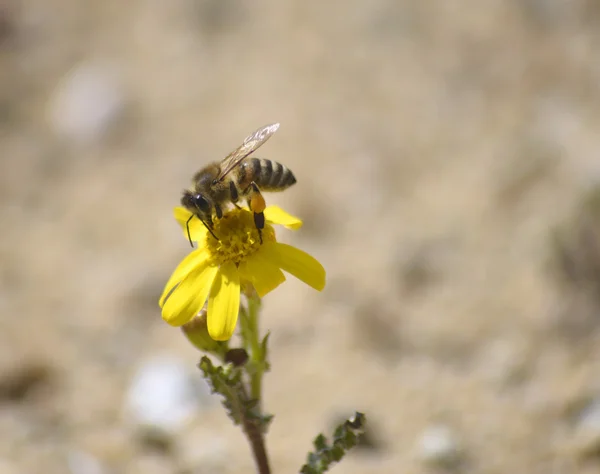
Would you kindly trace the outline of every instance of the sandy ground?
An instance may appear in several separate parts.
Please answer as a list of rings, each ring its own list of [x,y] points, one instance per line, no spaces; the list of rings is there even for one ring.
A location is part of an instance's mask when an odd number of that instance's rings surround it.
[[[297,472],[316,432],[329,429],[336,416],[359,409],[368,414],[376,447],[356,452],[332,472],[426,473],[440,471],[424,462],[419,440],[428,427],[441,423],[452,431],[460,446],[459,473],[600,473],[600,422],[581,421],[586,406],[600,397],[600,284],[600,214],[593,196],[600,179],[600,10],[594,0],[372,1],[120,0],[1,0],[0,17],[0,472],[63,474],[74,451],[97,459],[106,473],[253,473],[249,447],[216,403],[199,414],[192,429],[177,435],[175,452],[156,452],[141,443],[123,413],[124,397],[135,371],[146,357],[167,353],[195,364],[199,356],[177,331],[162,322],[156,300],[173,267],[190,250],[171,214],[192,174],[207,161],[222,158],[256,127],[278,120],[282,127],[259,155],[283,162],[296,172],[297,186],[268,200],[305,219],[304,229],[280,237],[318,257],[328,271],[328,287],[320,295],[293,279],[265,299],[263,325],[272,331],[272,370],[266,381],[266,408],[276,415],[268,440],[275,473]],[[69,81],[83,69],[85,78],[80,90]]]

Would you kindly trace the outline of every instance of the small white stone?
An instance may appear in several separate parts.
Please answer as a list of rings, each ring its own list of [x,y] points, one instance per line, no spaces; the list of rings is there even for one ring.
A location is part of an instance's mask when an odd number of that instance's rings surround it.
[[[136,425],[142,428],[153,430],[158,430],[166,434],[173,434],[183,429],[199,412],[203,406],[211,403],[209,388],[198,369],[194,370],[195,365],[174,357],[166,356],[157,356],[146,361],[136,374],[133,379],[126,398],[126,410]]]
[[[107,64],[103,64],[99,62],[87,62],[77,66],[70,71],[57,86],[50,102],[49,114],[52,127],[59,134],[79,143],[88,143],[102,140],[121,116],[125,106],[124,93],[115,70]]]
[[[422,435],[418,443],[418,456],[424,462],[431,464],[442,466],[452,466],[459,462],[460,458],[460,450],[458,441],[453,431],[447,426],[438,424],[429,426]]]

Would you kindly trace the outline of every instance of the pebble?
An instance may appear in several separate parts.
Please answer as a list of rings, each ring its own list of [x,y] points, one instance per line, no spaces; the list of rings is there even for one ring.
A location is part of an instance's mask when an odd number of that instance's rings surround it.
[[[208,385],[192,362],[167,355],[160,355],[146,360],[134,376],[126,396],[126,411],[136,426],[149,431],[172,435],[184,429],[189,422],[196,417],[201,410],[213,404],[213,398]]]
[[[446,425],[437,424],[427,427],[419,440],[417,450],[419,459],[425,463],[442,467],[451,467],[456,465],[460,460],[461,456],[461,452],[457,438],[454,432]]]
[[[91,61],[86,61],[71,69],[57,86],[51,99],[49,113],[51,125],[55,132],[77,143],[84,144],[96,143],[103,140],[115,125],[124,112],[125,106],[125,96],[116,70],[107,64]]]

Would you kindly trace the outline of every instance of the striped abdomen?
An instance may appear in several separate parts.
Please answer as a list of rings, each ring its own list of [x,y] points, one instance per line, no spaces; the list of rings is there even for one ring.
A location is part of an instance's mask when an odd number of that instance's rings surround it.
[[[296,183],[296,179],[290,169],[279,163],[271,160],[255,158],[250,158],[241,166],[245,169],[242,174],[242,178],[245,183],[255,182],[261,190],[269,192],[277,191],[281,191]]]

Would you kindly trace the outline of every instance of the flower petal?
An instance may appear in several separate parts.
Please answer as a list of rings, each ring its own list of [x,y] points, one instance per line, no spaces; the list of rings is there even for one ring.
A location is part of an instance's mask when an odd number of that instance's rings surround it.
[[[295,230],[300,228],[302,225],[302,220],[286,212],[278,206],[268,206],[264,212],[266,220],[271,223],[281,225],[289,229]]]
[[[193,215],[191,212],[183,207],[176,207],[174,210],[174,216],[182,228],[186,239],[188,239],[188,235],[187,230],[189,225],[191,240],[195,242],[200,242],[206,240],[207,229],[199,218],[195,217],[190,219]]]
[[[324,268],[316,259],[305,252],[292,246],[281,243],[272,243],[263,246],[263,250],[271,261],[277,264],[280,268],[296,277],[308,285],[319,291],[324,290],[326,279],[326,273]]]
[[[181,326],[189,321],[201,310],[205,303],[218,270],[218,267],[210,265],[206,262],[203,266],[191,272],[173,291],[166,300],[162,309],[162,316],[165,321],[173,326]]]
[[[199,249],[191,252],[183,259],[173,272],[165,286],[162,294],[159,299],[159,306],[162,308],[168,296],[174,289],[177,284],[183,280],[195,269],[204,268],[209,256],[205,249]]]
[[[261,298],[285,281],[285,276],[278,266],[268,259],[267,255],[259,251],[240,264],[239,270],[241,278],[250,281]]]
[[[234,263],[228,262],[221,266],[212,286],[209,299],[207,321],[209,334],[214,340],[223,341],[230,339],[235,329],[238,317],[240,301],[240,278],[238,270]]]

